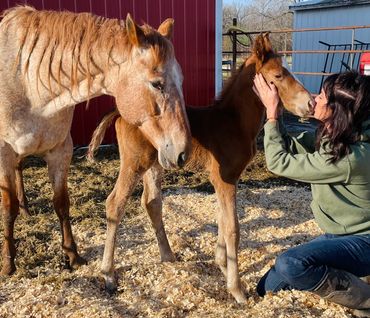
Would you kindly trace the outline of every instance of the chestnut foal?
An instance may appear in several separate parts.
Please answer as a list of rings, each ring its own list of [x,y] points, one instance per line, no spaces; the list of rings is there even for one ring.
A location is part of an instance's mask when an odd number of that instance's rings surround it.
[[[209,173],[209,178],[215,189],[219,203],[218,224],[218,239],[216,249],[216,261],[226,278],[228,289],[238,302],[245,302],[245,296],[241,286],[238,268],[239,224],[236,212],[236,193],[238,180],[243,170],[256,153],[256,137],[261,128],[265,113],[265,109],[252,89],[254,76],[257,72],[262,73],[265,79],[275,84],[284,106],[291,112],[300,116],[305,116],[311,113],[312,96],[293,77],[282,65],[281,59],[272,49],[268,34],[258,35],[255,41],[252,54],[230,80],[214,105],[206,108],[186,108],[192,135],[192,153],[184,169],[203,169]],[[115,123],[121,161],[120,172],[115,186],[106,203],[108,228],[102,267],[108,289],[117,288],[114,278],[113,259],[115,239],[118,223],[123,215],[126,202],[138,180],[143,177],[144,189],[142,196],[142,205],[150,216],[157,238],[162,261],[174,261],[174,256],[169,245],[162,221],[161,177],[162,171],[157,159],[157,149],[148,136],[138,128],[133,126],[120,116]],[[93,157],[93,152],[100,143],[106,129],[118,113],[112,112],[105,117],[95,132],[89,151],[89,157]]]

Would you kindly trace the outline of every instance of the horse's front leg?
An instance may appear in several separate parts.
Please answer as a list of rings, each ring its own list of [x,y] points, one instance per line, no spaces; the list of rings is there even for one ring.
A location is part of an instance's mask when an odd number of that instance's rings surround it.
[[[212,184],[214,185],[218,200],[219,205],[218,220],[219,234],[216,249],[216,262],[220,267],[226,277],[228,289],[238,303],[243,303],[246,299],[245,295],[242,289],[239,275],[238,262],[238,251],[240,235],[238,218],[236,211],[236,183],[230,183],[224,182],[218,174],[214,175],[211,175]]]
[[[4,238],[2,249],[2,269],[0,275],[10,275],[16,271],[15,263],[16,249],[14,239],[14,224],[19,212],[19,204],[16,193],[15,172],[17,162],[16,155],[9,145],[7,144],[0,147],[0,184],[2,215],[4,228],[3,232]]]
[[[113,190],[107,199],[106,204],[107,232],[101,270],[104,278],[107,291],[111,293],[115,292],[117,288],[117,282],[114,271],[114,254],[117,230],[124,213],[124,209],[129,198],[134,188],[141,176],[141,174],[137,171],[125,160],[121,160],[121,165],[119,175]]]
[[[28,201],[26,196],[25,193],[22,170],[22,162],[20,162],[16,169],[16,183],[17,195],[19,203],[19,210],[21,215],[27,217],[31,216],[30,215],[28,205]]]
[[[161,259],[162,262],[168,261],[171,262],[175,261],[175,258],[169,244],[164,227],[163,223],[162,214],[162,195],[161,190],[162,172],[163,170],[157,162],[144,174],[143,179],[144,188],[141,200],[142,207],[146,210],[151,220],[152,225],[154,229],[158,243]]]
[[[76,244],[74,240],[69,218],[69,210],[70,204],[67,183],[67,178],[73,150],[73,145],[71,137],[69,133],[66,140],[48,152],[44,157],[45,161],[47,162],[49,178],[51,182],[54,193],[53,200],[54,207],[60,221],[62,234],[62,247],[64,252],[69,260],[69,264],[71,268],[76,268],[82,265],[86,264],[86,260],[79,256]]]

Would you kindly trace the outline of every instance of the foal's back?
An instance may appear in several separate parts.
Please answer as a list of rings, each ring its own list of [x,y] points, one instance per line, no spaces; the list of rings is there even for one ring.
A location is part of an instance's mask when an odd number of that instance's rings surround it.
[[[243,65],[234,75],[230,82],[226,86],[219,100],[215,101],[214,105],[206,107],[187,107],[187,113],[191,129],[193,149],[192,154],[186,166],[189,169],[204,169],[208,171],[218,171],[227,174],[231,182],[235,182],[239,177],[244,168],[253,157],[255,153],[256,145],[256,137],[260,129],[262,119],[264,114],[264,110],[261,106],[260,102],[251,89],[252,68]]]

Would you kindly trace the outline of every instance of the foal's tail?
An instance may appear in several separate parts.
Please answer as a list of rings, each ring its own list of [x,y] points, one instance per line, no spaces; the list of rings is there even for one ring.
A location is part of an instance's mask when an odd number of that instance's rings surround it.
[[[102,120],[98,126],[93,133],[91,141],[88,147],[87,155],[86,156],[88,161],[94,161],[94,155],[97,149],[101,144],[103,140],[105,133],[107,129],[112,123],[115,118],[120,115],[117,109],[115,109],[104,116]]]

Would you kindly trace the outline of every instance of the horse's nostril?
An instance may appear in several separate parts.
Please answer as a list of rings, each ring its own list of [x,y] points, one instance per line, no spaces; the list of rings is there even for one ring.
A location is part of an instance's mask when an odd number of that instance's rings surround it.
[[[182,168],[185,164],[186,160],[186,156],[185,152],[181,152],[178,157],[178,159],[177,163],[180,168]]]

